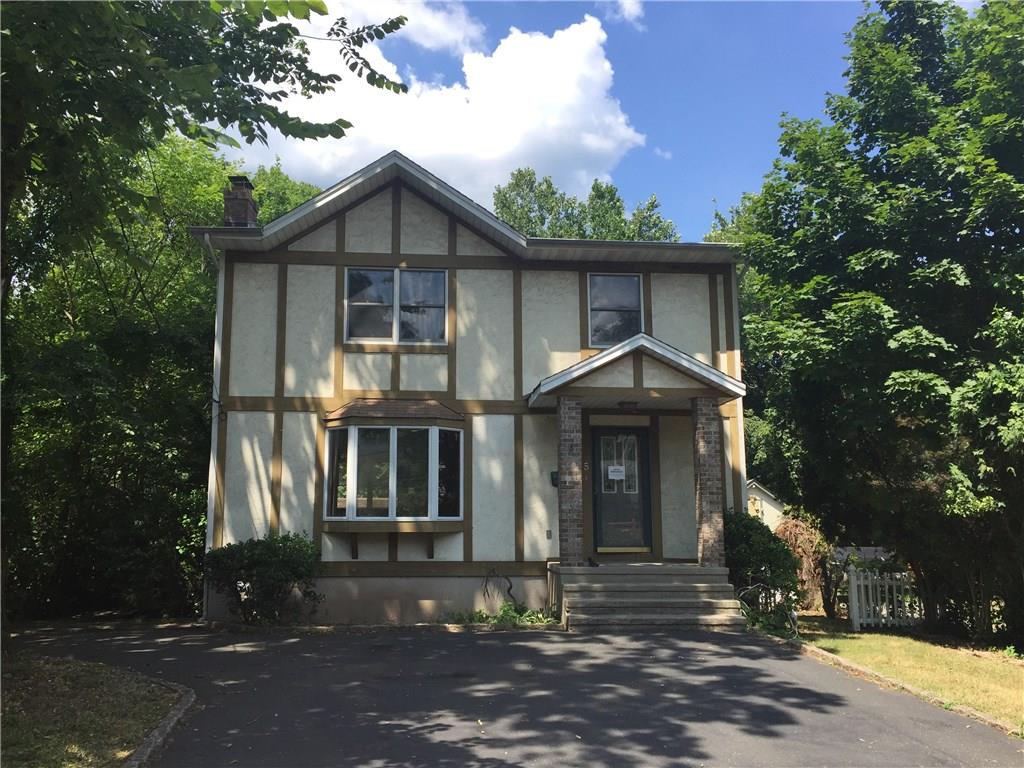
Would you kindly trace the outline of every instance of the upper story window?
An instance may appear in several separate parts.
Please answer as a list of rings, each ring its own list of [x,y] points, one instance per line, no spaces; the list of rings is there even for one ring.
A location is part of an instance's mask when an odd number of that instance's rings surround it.
[[[588,278],[590,345],[594,347],[610,347],[643,331],[641,287],[640,275],[631,274],[590,274]]]
[[[447,276],[445,270],[347,268],[346,273],[346,338],[350,340],[369,340],[399,343],[446,343],[446,330]]]
[[[462,431],[437,426],[407,427],[385,426],[354,426],[328,430],[329,473],[325,517],[331,519],[457,519],[462,517]]]

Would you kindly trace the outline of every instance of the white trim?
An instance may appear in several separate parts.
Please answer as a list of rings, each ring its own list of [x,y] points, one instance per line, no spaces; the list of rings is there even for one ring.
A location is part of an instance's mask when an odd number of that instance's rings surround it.
[[[641,333],[541,380],[529,396],[528,405],[535,406],[539,398],[573,382],[635,351],[641,351],[714,388],[720,390],[723,396],[732,399],[745,396],[745,385],[740,381],[685,353],[674,348],[662,341]]]
[[[449,328],[449,280],[448,269],[409,267],[381,267],[345,265],[344,270],[343,322],[344,330],[343,338],[345,342],[378,344],[383,345],[444,348],[448,346],[451,333],[453,329]],[[444,320],[444,339],[440,341],[430,340],[400,340],[400,290],[401,272],[431,272],[444,274],[444,300],[443,304]],[[349,303],[348,292],[349,270],[387,272],[390,268],[393,272],[392,323],[392,337],[352,337],[349,332]],[[386,304],[357,303],[353,306],[377,306],[386,307]]]
[[[591,276],[620,277],[636,277],[638,282],[639,298],[639,305],[637,309],[640,319],[640,333],[647,333],[644,321],[644,298],[642,273],[619,273],[597,272],[586,272],[587,292],[587,323],[588,333],[587,338],[588,348],[597,349],[607,349],[616,345],[612,344],[594,344],[591,321],[593,310],[591,302]],[[634,311],[632,310],[609,310],[613,311]]]
[[[348,429],[348,438],[345,446],[347,462],[346,480],[347,492],[344,515],[331,515],[332,503],[336,511],[335,489],[330,488],[331,466],[324,467],[324,505],[321,513],[323,521],[360,521],[375,522],[386,521],[463,520],[466,483],[465,458],[465,435],[463,430],[446,427],[411,425],[405,426],[383,425],[360,425],[354,426],[327,428],[327,460],[336,464],[337,456],[336,451],[341,449],[336,436],[343,429]],[[386,516],[357,516],[358,446],[358,432],[362,429],[387,430],[389,435],[389,484],[388,512]],[[428,434],[428,507],[426,516],[397,516],[397,447],[398,431],[403,429],[426,429]],[[459,434],[459,517],[439,516],[439,434],[442,430]]]

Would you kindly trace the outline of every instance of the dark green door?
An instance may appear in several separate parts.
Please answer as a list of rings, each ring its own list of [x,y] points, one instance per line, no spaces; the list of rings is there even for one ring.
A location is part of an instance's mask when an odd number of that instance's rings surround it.
[[[651,552],[649,443],[647,428],[634,428],[601,427],[592,429],[594,541],[597,553],[638,553]]]

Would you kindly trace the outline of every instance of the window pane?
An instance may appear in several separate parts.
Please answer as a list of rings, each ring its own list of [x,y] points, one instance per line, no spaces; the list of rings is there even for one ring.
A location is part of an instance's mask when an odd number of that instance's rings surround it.
[[[640,277],[635,275],[590,275],[590,306],[591,310],[604,309],[640,310],[641,306],[640,297]]]
[[[438,517],[458,517],[460,513],[461,477],[460,446],[461,433],[457,431],[440,429],[438,433]]]
[[[397,517],[428,517],[429,429],[397,429],[397,498],[396,503]]]
[[[617,481],[608,478],[608,466],[616,464],[616,441],[614,436],[601,436],[600,440],[601,450],[601,462],[600,469],[602,481],[602,493],[615,493],[617,489]]]
[[[625,340],[641,332],[640,313],[636,311],[621,311],[597,310],[591,312],[591,343],[598,345],[611,345]]]
[[[445,311],[443,307],[406,307],[401,307],[399,339],[405,341],[444,341],[445,335]]]
[[[637,439],[635,435],[626,435],[622,437],[623,441],[623,462],[625,466],[624,492],[631,494],[638,493]]]
[[[391,339],[393,335],[393,311],[391,306],[371,305],[349,305],[348,332],[349,338],[380,338]]]
[[[348,298],[350,302],[364,302],[393,305],[394,300],[394,293],[393,288],[394,270],[381,270],[349,269],[347,273],[348,285]]]
[[[328,509],[327,516],[345,516],[347,503],[347,464],[348,442],[348,429],[337,429],[330,432],[334,456],[332,484],[334,496],[334,506]]]
[[[357,516],[382,517],[388,516],[389,508],[390,429],[360,428],[357,435],[357,485],[356,512]]]
[[[400,305],[424,305],[443,306],[445,302],[445,273],[441,271],[428,271],[404,270],[400,273]]]

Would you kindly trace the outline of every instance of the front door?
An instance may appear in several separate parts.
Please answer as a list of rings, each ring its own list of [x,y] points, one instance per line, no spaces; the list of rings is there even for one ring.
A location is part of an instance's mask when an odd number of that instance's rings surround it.
[[[593,485],[594,538],[597,553],[642,553],[651,551],[650,501],[649,496],[650,485],[648,431],[643,428],[602,428],[592,429]]]

